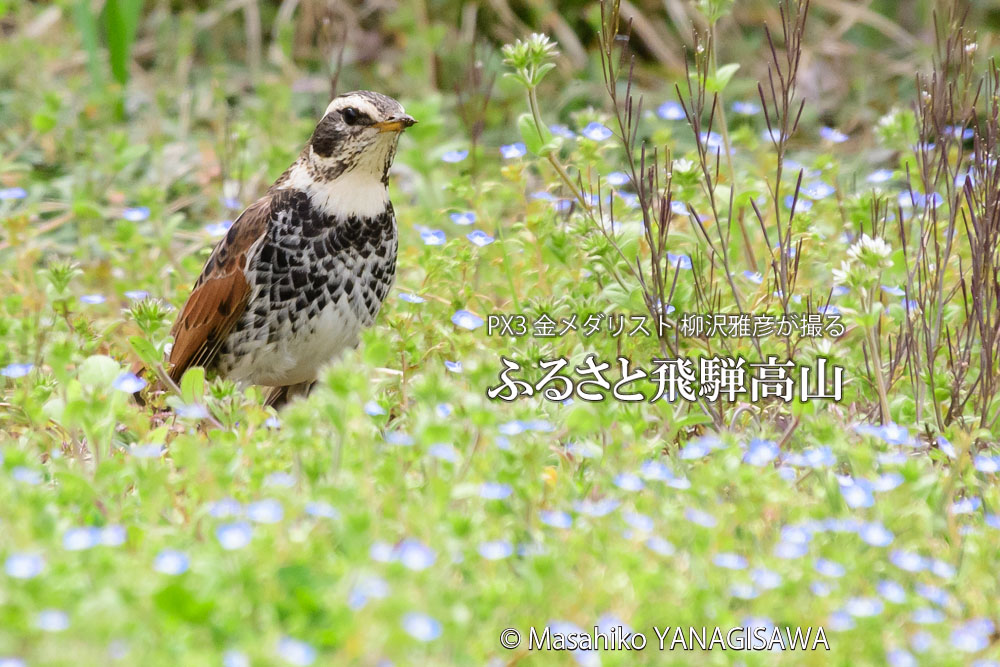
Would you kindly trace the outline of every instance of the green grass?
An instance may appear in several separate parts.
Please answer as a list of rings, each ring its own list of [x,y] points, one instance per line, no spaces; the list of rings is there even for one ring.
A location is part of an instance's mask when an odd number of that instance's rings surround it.
[[[499,633],[565,621],[587,630],[608,614],[647,636],[646,650],[602,653],[599,664],[903,664],[902,649],[923,665],[960,665],[1000,656],[994,634],[981,631],[984,619],[998,619],[998,535],[995,433],[958,418],[941,431],[897,368],[888,395],[890,418],[907,431],[863,434],[854,427],[878,422],[879,398],[863,345],[873,298],[886,306],[876,318],[887,373],[890,344],[908,320],[900,298],[875,286],[907,286],[907,257],[889,232],[892,265],[833,299],[850,328],[843,338],[798,342],[793,361],[810,366],[820,354],[845,368],[844,401],[723,405],[719,427],[691,402],[489,401],[486,390],[498,384],[502,356],[530,365],[540,358],[630,360],[646,369],[662,352],[657,337],[585,335],[503,337],[452,323],[456,311],[585,319],[589,313],[646,313],[642,289],[628,271],[650,257],[637,212],[615,195],[617,230],[609,239],[578,206],[570,213],[534,193],[571,198],[549,161],[531,154],[503,159],[498,146],[517,142],[523,91],[512,79],[499,79],[482,138],[473,146],[454,112],[454,97],[351,73],[349,83],[396,94],[419,123],[402,137],[391,187],[401,235],[397,284],[362,345],[325,370],[313,395],[276,415],[262,407],[262,392],[189,373],[178,397],[141,407],[114,384],[141,352],[160,358],[172,322],[217,237],[212,227],[252,201],[292,161],[327,101],[326,92],[298,93],[302,72],[267,68],[247,89],[247,75],[180,15],[161,27],[159,56],[126,86],[91,79],[80,38],[16,38],[0,43],[0,188],[11,188],[0,199],[0,508],[0,656],[16,656],[29,665],[217,665],[235,651],[257,666],[296,662],[286,637],[307,643],[318,665],[596,664],[594,655],[502,649]],[[808,111],[790,146],[782,195],[793,192],[792,158],[809,173],[802,182],[832,185],[794,218],[792,239],[801,243],[796,312],[827,301],[835,270],[849,255],[843,232],[870,231],[868,212],[879,193],[895,201],[914,162],[905,114],[842,145],[825,139]],[[752,244],[744,249],[735,217],[727,224],[733,284],[748,312],[779,314],[771,251],[751,210],[754,199],[768,217],[777,160],[761,115],[736,113],[725,96],[734,164],[721,166],[720,200],[732,186]],[[558,160],[592,187],[625,164],[621,142],[578,135],[592,121],[617,129],[604,100],[592,95],[593,108],[557,107],[550,92],[575,85],[600,91],[600,74],[575,82],[556,71],[540,99],[545,123],[565,122],[576,135],[558,144]],[[737,627],[754,619],[778,626],[824,626],[830,652],[659,651],[653,626]],[[691,128],[653,113],[673,93],[664,85],[647,91],[641,136],[674,152],[672,195],[702,215],[710,212]],[[702,310],[694,276],[711,288],[720,312],[735,313],[732,291],[689,215],[674,215],[667,249],[690,258],[692,270],[680,270],[671,304],[680,313]],[[678,340],[683,356],[760,356],[750,340]],[[789,358],[785,340],[769,337],[760,352]],[[417,225],[444,232],[444,245],[426,245]],[[475,229],[496,240],[480,247],[465,237]],[[876,186],[865,179],[879,167],[893,174]],[[742,69],[731,82],[736,90],[753,90]],[[473,225],[456,224],[454,213],[475,213]],[[780,448],[754,466],[743,457]],[[442,159],[455,150],[472,152],[457,163]],[[849,486],[851,479],[872,481],[876,490]],[[715,244],[718,219],[706,224]],[[760,285],[743,274],[763,271]]]

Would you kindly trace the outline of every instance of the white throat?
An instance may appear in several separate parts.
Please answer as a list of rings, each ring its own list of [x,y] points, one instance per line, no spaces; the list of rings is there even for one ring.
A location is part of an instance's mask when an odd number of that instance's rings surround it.
[[[280,187],[284,189],[296,189],[308,193],[314,206],[331,217],[344,218],[354,217],[361,218],[368,218],[376,216],[384,212],[389,202],[388,190],[381,180],[381,174],[376,175],[366,170],[356,169],[345,172],[333,180],[318,182],[311,176],[305,164],[298,162],[292,168],[287,179]]]

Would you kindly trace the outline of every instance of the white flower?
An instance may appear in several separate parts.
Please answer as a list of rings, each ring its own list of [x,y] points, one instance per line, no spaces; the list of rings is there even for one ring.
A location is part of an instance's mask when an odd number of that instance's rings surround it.
[[[892,252],[891,246],[881,238],[874,238],[863,233],[859,240],[847,250],[848,257],[852,260],[857,260],[869,267],[875,269],[884,269],[892,266],[892,261],[888,259]]]
[[[850,284],[851,264],[843,260],[839,269],[832,269],[833,277],[835,284],[842,285]]]
[[[672,164],[673,170],[682,173],[687,173],[693,170],[694,164],[691,160],[685,159],[675,159]]]

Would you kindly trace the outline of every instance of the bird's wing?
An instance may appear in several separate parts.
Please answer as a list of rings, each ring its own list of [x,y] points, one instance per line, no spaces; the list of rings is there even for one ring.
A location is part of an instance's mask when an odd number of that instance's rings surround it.
[[[180,314],[171,332],[174,337],[174,343],[169,356],[171,379],[176,383],[189,367],[210,365],[225,340],[244,312],[250,297],[250,288],[245,275],[251,252],[260,238],[266,233],[271,210],[272,198],[266,195],[250,206],[239,216],[213,251]]]

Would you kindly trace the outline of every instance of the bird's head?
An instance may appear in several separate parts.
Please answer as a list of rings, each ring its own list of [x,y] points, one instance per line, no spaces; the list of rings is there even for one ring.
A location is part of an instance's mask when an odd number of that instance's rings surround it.
[[[387,183],[389,168],[392,162],[400,133],[417,122],[406,114],[401,104],[390,97],[372,91],[355,91],[342,94],[333,99],[315,130],[306,149],[314,175],[329,181],[346,174],[362,176],[370,175]]]

